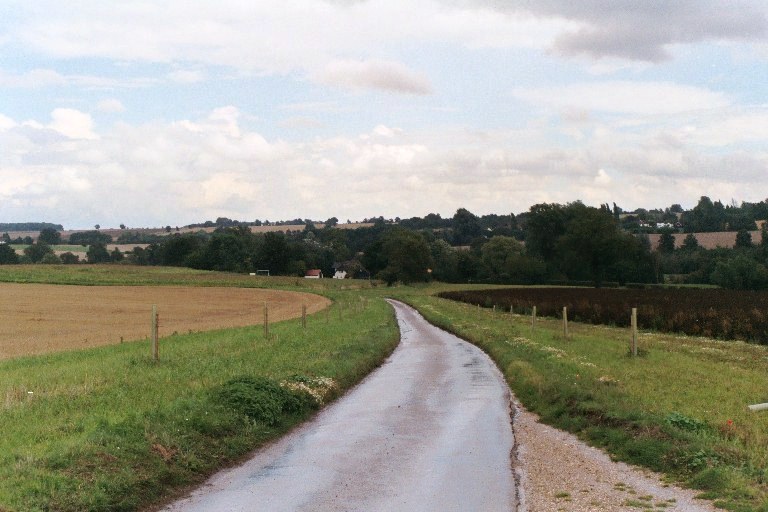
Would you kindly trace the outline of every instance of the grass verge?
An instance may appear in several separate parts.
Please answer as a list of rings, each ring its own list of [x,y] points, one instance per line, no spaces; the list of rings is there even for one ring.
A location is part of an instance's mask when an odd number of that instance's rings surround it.
[[[519,400],[546,423],[573,432],[594,445],[607,449],[615,458],[665,473],[672,480],[701,490],[701,497],[713,500],[718,507],[736,511],[768,511],[768,414],[748,412],[746,404],[768,401],[768,350],[763,346],[643,332],[640,358],[628,357],[629,332],[624,329],[570,323],[571,339],[564,339],[560,320],[540,318],[534,331],[529,317],[503,313],[429,296],[426,289],[394,289],[392,294],[415,306],[431,322],[477,344],[496,361]]]
[[[310,415],[323,402],[334,399],[381,363],[397,344],[398,332],[391,309],[382,299],[361,300],[357,294],[328,290],[326,294],[337,301],[330,309],[311,316],[305,331],[299,319],[271,325],[268,339],[260,326],[172,336],[161,339],[160,362],[151,361],[147,344],[139,342],[0,362],[0,423],[4,432],[0,439],[0,511],[129,511],[150,507],[199,482],[216,469],[235,462],[256,447],[279,436]],[[112,268],[112,277],[96,274],[104,280],[154,282],[152,278],[130,270],[127,276]],[[189,271],[158,273],[188,285],[197,278],[180,277]],[[211,281],[245,279],[249,277],[205,275],[203,285]],[[73,280],[67,274],[59,282]]]

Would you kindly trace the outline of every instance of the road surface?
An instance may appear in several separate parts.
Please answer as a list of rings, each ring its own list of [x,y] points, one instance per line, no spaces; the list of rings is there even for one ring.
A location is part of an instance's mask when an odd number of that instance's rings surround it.
[[[190,496],[167,507],[166,511],[374,511],[515,511],[516,489],[511,460],[513,445],[509,391],[499,371],[480,349],[432,326],[408,306],[393,301],[401,331],[401,343],[386,363],[340,400],[323,410],[311,421],[279,441],[263,449],[242,466],[218,474]]]

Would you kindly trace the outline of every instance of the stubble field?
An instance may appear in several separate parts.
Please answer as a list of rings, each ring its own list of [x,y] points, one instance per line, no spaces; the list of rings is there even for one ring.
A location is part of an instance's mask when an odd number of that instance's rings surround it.
[[[222,328],[239,327],[263,323],[264,302],[268,304],[270,322],[294,318],[302,315],[302,306],[306,304],[308,315],[329,306],[331,300],[314,294],[276,290],[221,287],[145,286],[68,286],[37,284],[0,283],[0,320],[4,328],[0,331],[0,359],[111,344],[148,338],[150,334],[152,304],[158,307],[160,337]]]

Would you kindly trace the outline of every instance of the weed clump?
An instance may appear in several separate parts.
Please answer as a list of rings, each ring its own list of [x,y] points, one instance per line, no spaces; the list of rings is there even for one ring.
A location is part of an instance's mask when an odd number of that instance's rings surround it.
[[[216,392],[217,397],[227,406],[253,420],[272,426],[279,424],[285,416],[299,416],[317,408],[317,403],[310,394],[299,389],[290,389],[282,386],[277,382],[265,377],[241,376],[230,380],[222,385]]]

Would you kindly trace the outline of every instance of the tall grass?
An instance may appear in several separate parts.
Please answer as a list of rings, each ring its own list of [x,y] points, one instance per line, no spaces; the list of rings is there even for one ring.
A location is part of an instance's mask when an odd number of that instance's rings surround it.
[[[326,400],[334,398],[377,366],[396,346],[398,335],[391,308],[381,300],[361,301],[355,296],[330,291],[336,302],[331,311],[310,316],[307,329],[302,329],[300,319],[273,325],[267,340],[261,326],[161,338],[159,363],[152,362],[147,343],[135,342],[89,350],[15,359],[0,363],[0,510],[26,511],[47,510],[76,511],[135,510],[163,500],[221,467],[238,459],[267,440],[275,438],[312,413],[310,409],[291,409],[268,421],[231,406],[238,401],[225,399],[234,382],[251,382],[266,379],[273,383],[299,384],[306,389],[322,381]]]
[[[768,350],[763,346],[644,332],[641,336],[641,357],[628,357],[629,332],[625,329],[570,323],[571,339],[564,339],[560,320],[540,318],[534,331],[529,317],[493,311],[403,290],[402,297],[420,310],[432,322],[474,342],[491,355],[503,371],[513,391],[526,408],[539,414],[544,422],[574,432],[591,443],[608,449],[616,458],[666,473],[671,479],[702,490],[702,496],[729,510],[768,511],[768,414],[748,412],[747,404],[768,401]]]

